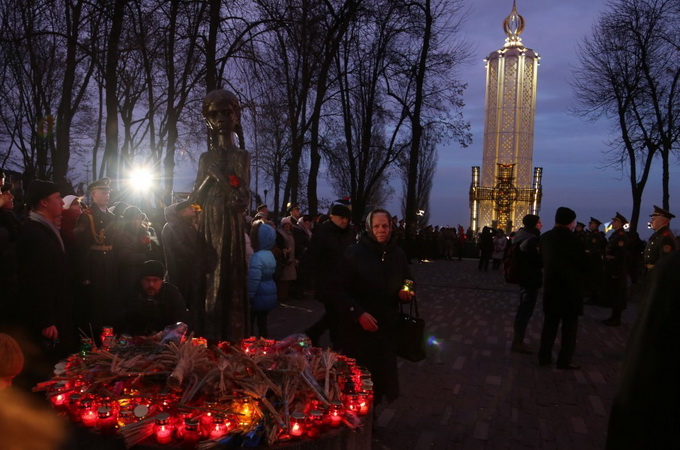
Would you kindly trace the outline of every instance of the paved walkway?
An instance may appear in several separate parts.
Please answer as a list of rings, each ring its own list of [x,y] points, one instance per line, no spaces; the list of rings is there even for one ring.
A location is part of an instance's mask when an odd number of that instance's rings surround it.
[[[377,427],[373,441],[373,449],[600,449],[604,447],[607,421],[626,340],[634,320],[635,308],[630,306],[624,315],[624,325],[618,328],[604,326],[598,321],[608,316],[608,310],[588,305],[579,323],[577,347],[574,362],[583,366],[581,370],[571,372],[539,367],[535,355],[520,355],[509,351],[519,287],[503,283],[501,271],[477,272],[475,260],[458,261],[439,261],[413,266],[419,297],[420,312],[427,322],[427,332],[439,343],[429,345],[429,358],[419,363],[399,362],[402,395],[396,402],[378,409]],[[320,305],[312,300],[294,300],[274,311],[270,318],[270,328],[275,339],[300,331],[317,319],[322,313]],[[527,331],[527,342],[534,347],[538,346],[543,318],[540,301]]]

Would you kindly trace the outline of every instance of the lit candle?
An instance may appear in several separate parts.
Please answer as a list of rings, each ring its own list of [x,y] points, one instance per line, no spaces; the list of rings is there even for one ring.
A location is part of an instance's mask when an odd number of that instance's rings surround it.
[[[80,405],[82,398],[82,394],[75,393],[69,395],[69,404],[68,411],[71,418],[73,422],[80,422]]]
[[[338,401],[330,401],[331,405],[329,410],[329,414],[331,422],[331,426],[335,428],[340,426],[342,422],[342,417],[343,413],[342,408],[342,403]]]
[[[294,412],[296,413],[291,414],[290,423],[290,429],[289,434],[293,437],[297,438],[302,437],[305,431],[304,423],[305,419],[305,414],[298,412]]]
[[[118,415],[117,422],[117,426],[119,429],[124,427],[129,424],[135,422],[136,420],[130,407],[125,408],[121,409]]]
[[[200,347],[207,348],[207,339],[203,337],[196,337],[192,339],[192,345],[195,346]]]
[[[81,401],[80,408],[80,419],[83,425],[87,427],[93,427],[96,425],[98,416],[94,409],[92,399],[85,399]]]
[[[156,441],[159,444],[164,445],[170,443],[172,440],[173,435],[174,427],[170,422],[170,415],[167,413],[161,413],[155,416],[155,421],[154,430]]]
[[[107,350],[115,344],[115,337],[113,331],[113,327],[109,326],[103,326],[100,337],[102,348],[105,350]]]
[[[414,284],[413,280],[405,279],[403,283],[402,290],[403,291],[407,292],[411,292],[413,289],[413,284]]]
[[[212,421],[209,438],[211,439],[215,439],[219,438],[223,436],[227,433],[228,429],[223,416],[220,414],[214,414]]]
[[[354,393],[350,393],[352,394],[345,394],[344,397],[344,405],[347,411],[355,413],[358,413],[359,409],[358,400],[358,395]]]

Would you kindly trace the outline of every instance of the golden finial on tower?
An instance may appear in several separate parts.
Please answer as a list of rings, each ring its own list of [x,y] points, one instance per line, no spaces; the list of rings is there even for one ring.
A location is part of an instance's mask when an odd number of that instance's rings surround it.
[[[517,13],[515,0],[513,0],[513,6],[510,15],[505,18],[503,22],[503,29],[507,36],[505,47],[522,45],[520,35],[524,29],[525,21],[523,17]]]

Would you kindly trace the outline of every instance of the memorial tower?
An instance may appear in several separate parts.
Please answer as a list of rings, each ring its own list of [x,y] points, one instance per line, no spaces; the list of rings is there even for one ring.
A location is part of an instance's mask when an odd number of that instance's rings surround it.
[[[540,57],[534,50],[524,47],[520,37],[525,25],[524,18],[518,14],[514,0],[512,10],[502,23],[506,36],[505,45],[485,58],[486,70],[486,93],[482,167],[476,166],[472,168],[472,181],[470,189],[471,227],[474,232],[486,226],[502,229],[509,232],[521,226],[521,220],[527,213],[538,214],[540,209],[542,168],[538,167],[533,168],[533,142],[537,76]]]

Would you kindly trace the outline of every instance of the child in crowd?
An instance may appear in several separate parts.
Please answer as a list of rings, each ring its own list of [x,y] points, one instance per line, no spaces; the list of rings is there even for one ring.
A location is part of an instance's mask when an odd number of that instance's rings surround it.
[[[250,237],[252,246],[255,251],[250,260],[247,280],[248,292],[251,308],[251,328],[254,332],[254,324],[257,323],[257,333],[252,333],[259,337],[268,337],[267,320],[268,313],[277,306],[277,287],[273,278],[276,270],[276,261],[271,249],[275,246],[276,232],[272,226],[258,220],[253,223]]]

